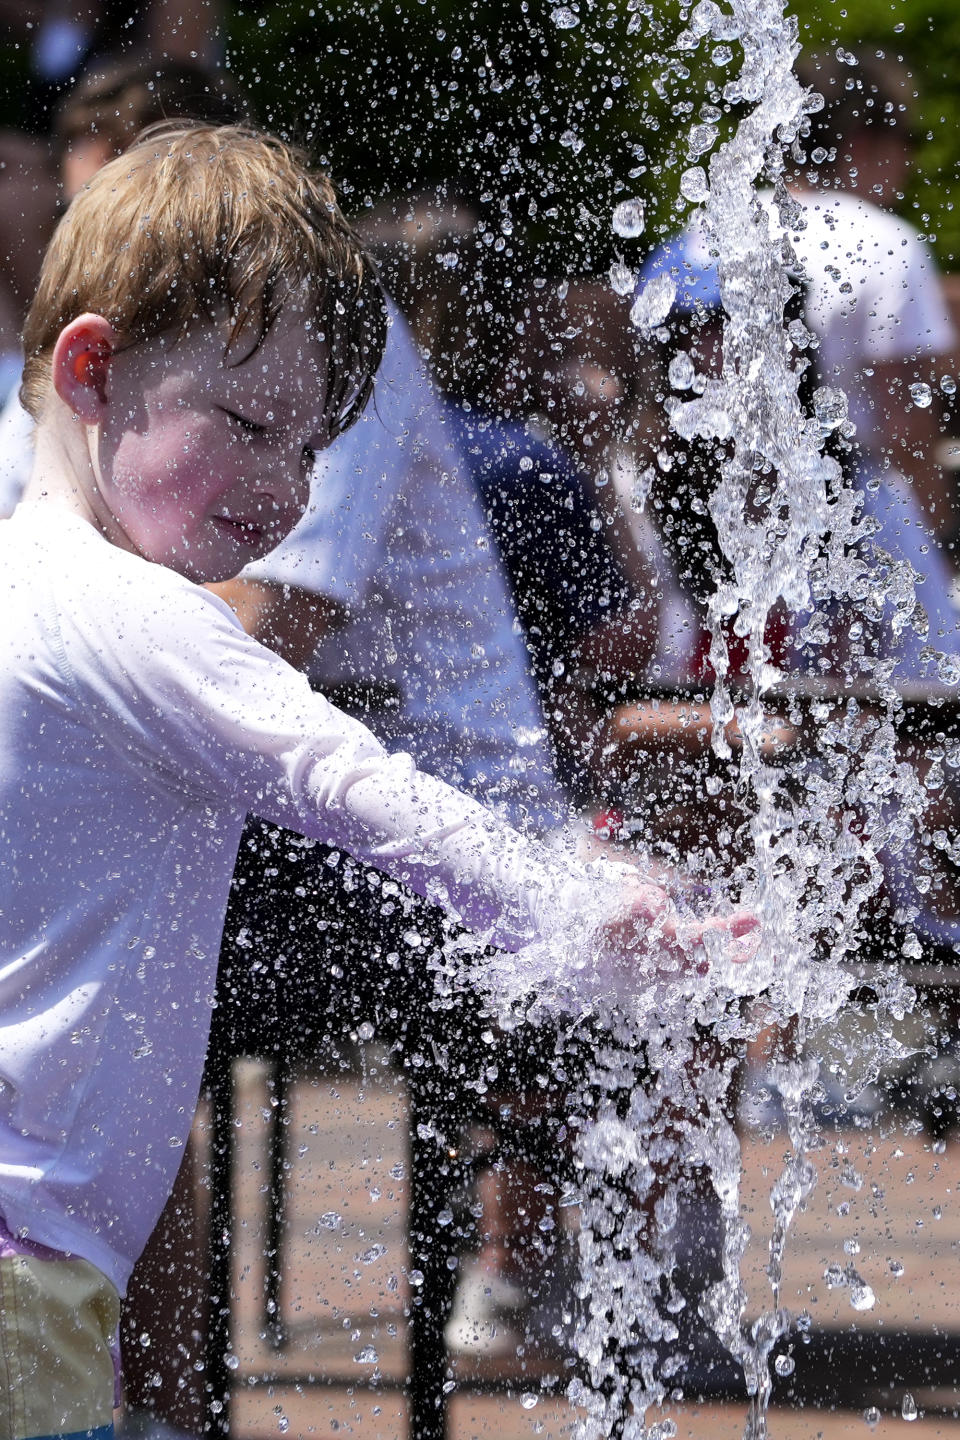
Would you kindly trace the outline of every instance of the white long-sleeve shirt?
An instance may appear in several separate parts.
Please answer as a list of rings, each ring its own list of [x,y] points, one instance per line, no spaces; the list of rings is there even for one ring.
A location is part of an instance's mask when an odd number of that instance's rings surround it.
[[[197,1099],[227,893],[244,816],[249,811],[365,858],[439,901],[471,927],[508,949],[538,951],[538,939],[565,948],[599,902],[609,911],[617,886],[524,840],[482,807],[417,769],[407,754],[388,755],[371,733],[310,690],[307,680],[245,634],[228,608],[203,588],[107,543],[91,526],[54,503],[27,503],[0,525],[0,1086],[0,1212],[13,1232],[90,1259],[122,1289],[171,1187]]]

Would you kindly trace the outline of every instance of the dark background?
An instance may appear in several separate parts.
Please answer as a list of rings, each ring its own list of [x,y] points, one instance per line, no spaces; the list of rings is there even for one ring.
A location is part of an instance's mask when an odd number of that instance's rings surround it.
[[[554,0],[367,0],[224,0],[225,63],[252,97],[261,122],[306,144],[342,185],[346,207],[357,214],[387,195],[446,182],[480,208],[494,248],[507,260],[522,236],[532,244],[534,264],[543,269],[601,273],[619,250],[635,260],[662,234],[674,230],[688,207],[675,199],[688,128],[706,102],[733,118],[719,94],[742,60],[736,42],[726,65],[700,51],[690,55],[674,45],[692,8],[675,0],[570,0],[580,22],[572,30],[553,23]],[[960,268],[960,214],[953,208],[960,143],[957,124],[960,83],[960,9],[954,0],[844,0],[799,0],[793,6],[806,48],[864,43],[908,59],[922,95],[914,171],[900,210],[934,238],[943,268]],[[11,20],[0,60],[0,124],[22,125],[28,86],[25,43]],[[617,200],[637,193],[645,199],[647,230],[639,241],[615,242],[608,221]]]

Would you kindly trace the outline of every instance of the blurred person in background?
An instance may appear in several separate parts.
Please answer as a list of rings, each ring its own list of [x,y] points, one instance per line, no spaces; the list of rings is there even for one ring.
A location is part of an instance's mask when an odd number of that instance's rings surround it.
[[[942,543],[952,542],[960,524],[953,479],[937,463],[943,418],[939,380],[954,365],[957,340],[934,252],[919,231],[891,209],[902,200],[910,165],[918,107],[915,79],[900,60],[863,48],[854,51],[810,56],[797,67],[800,80],[826,103],[809,117],[810,132],[800,140],[807,158],[790,183],[790,194],[801,206],[783,219],[783,229],[798,259],[806,291],[805,320],[819,343],[816,359],[821,384],[845,390],[859,449],[883,468],[890,467],[908,478]]]
[[[619,322],[606,286],[581,280],[531,279],[517,267],[491,284],[473,262],[482,245],[471,204],[442,191],[391,203],[364,221],[362,229],[445,394],[449,418],[461,442],[505,565],[563,781],[584,812],[596,802],[598,778],[590,761],[599,714],[593,700],[595,676],[633,676],[653,658],[658,600],[649,590],[650,573],[640,555],[615,542],[609,515],[594,494],[604,485],[607,441],[629,412],[636,358],[628,333]]]
[[[882,470],[892,468],[909,480],[935,534],[951,557],[960,520],[954,478],[938,463],[943,417],[940,379],[954,366],[957,339],[934,254],[916,228],[888,208],[900,200],[909,167],[917,96],[909,70],[891,57],[861,50],[806,58],[797,66],[801,81],[826,102],[809,116],[810,131],[800,141],[806,159],[791,177],[785,195],[766,198],[774,233],[782,234],[793,251],[804,292],[804,322],[811,333],[820,385],[844,391],[859,453]],[[690,263],[701,272],[711,269],[710,247],[693,219],[684,244]]]
[[[458,445],[505,567],[561,778],[586,833],[595,803],[595,786],[588,780],[586,758],[597,719],[582,673],[626,650],[632,667],[647,650],[647,629],[632,586],[613,554],[577,452],[559,443],[533,411],[526,370],[524,334],[545,282],[526,288],[509,274],[490,284],[477,217],[470,204],[444,191],[392,201],[364,219],[361,229],[442,387],[444,424]],[[479,1250],[462,1269],[445,1340],[453,1352],[477,1356],[511,1356],[531,1338],[549,1354],[571,1323],[573,1275],[551,1232],[549,1197],[555,1183],[557,1155],[549,1152],[549,1125],[565,1112],[563,1092],[577,1073],[578,1056],[565,1055],[560,1080],[549,1081],[551,1038],[530,1034],[525,1042],[541,1075],[538,1086],[516,1094],[508,1069],[489,1088],[491,1118],[508,1105],[511,1123],[493,1122],[477,1141],[488,1152],[475,1189],[482,1209]]]
[[[622,820],[632,821],[626,851],[647,863],[682,871],[696,842],[689,833],[696,810],[697,837],[717,835],[717,816],[691,804],[690,768],[668,755],[662,728],[651,729],[648,747],[631,748],[609,720],[610,710],[654,675],[659,683],[689,679],[701,632],[654,531],[649,545],[639,543],[617,505],[607,500],[636,416],[641,357],[619,301],[605,282],[573,277],[512,282],[513,300],[500,291],[496,302],[508,318],[494,334],[484,326],[490,311],[463,258],[471,237],[460,206],[454,214],[442,197],[401,208],[392,254],[380,252],[396,293],[403,296],[415,330],[439,368],[505,560],[564,775],[600,847],[619,842]],[[536,1190],[537,1162],[532,1152],[515,1157],[511,1187],[490,1167],[477,1183],[484,1215],[482,1244],[460,1280],[447,1337],[453,1350],[507,1354],[516,1341],[523,1288],[515,1257],[524,1253],[509,1224]],[[684,1164],[673,1113],[662,1108],[655,1121],[663,1184],[650,1190],[647,1232],[652,1249],[660,1245],[655,1207],[665,1187],[678,1186],[683,1198],[676,1233],[677,1283],[688,1300],[678,1345],[684,1361],[675,1382],[709,1387],[738,1383],[696,1311],[696,1300],[721,1271],[722,1228],[715,1198],[701,1168]],[[694,1069],[726,1064],[729,1057],[704,1035]],[[692,725],[693,743],[709,754],[705,726]],[[577,1073],[572,1049],[564,1059],[568,1076]],[[492,1088],[494,1106],[505,1098],[500,1084]],[[526,1189],[516,1184],[525,1159]],[[699,859],[710,870],[710,851]]]
[[[222,59],[219,35],[223,0],[204,0],[186,8],[167,0],[87,0],[81,7],[66,0],[0,0],[0,18],[6,35],[28,59],[24,68],[13,71],[18,92],[11,108],[16,127],[0,129],[0,405],[16,385],[21,364],[19,334],[25,306],[35,286],[40,260],[57,216],[59,137],[50,133],[57,109],[77,78],[118,58],[142,65],[149,61],[195,63],[212,67]]]

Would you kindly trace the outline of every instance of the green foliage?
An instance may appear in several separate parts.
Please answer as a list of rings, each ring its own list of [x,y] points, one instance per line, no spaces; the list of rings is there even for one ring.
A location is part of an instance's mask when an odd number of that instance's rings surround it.
[[[475,0],[473,6],[454,0],[281,0],[234,13],[230,38],[231,66],[253,95],[264,120],[308,143],[341,179],[349,206],[358,211],[386,195],[446,182],[490,213],[491,244],[509,250],[521,231],[533,242],[544,268],[600,271],[619,250],[642,252],[658,235],[675,228],[688,207],[676,198],[687,133],[706,105],[720,110],[721,136],[731,117],[719,93],[741,58],[734,44],[730,59],[676,49],[690,8],[679,0],[570,0],[578,24],[564,29],[553,21],[554,0]],[[888,5],[872,0],[795,0],[805,48],[866,44],[908,57],[916,72],[923,105],[913,183],[901,209],[925,231],[936,233],[942,264],[960,263],[960,217],[953,209],[960,54],[960,10],[953,0],[928,0],[921,10],[907,0]],[[649,222],[643,239],[618,245],[609,230],[612,206],[630,194],[644,198]]]
[[[917,131],[912,183],[900,211],[935,242],[939,263],[946,269],[960,269],[960,214],[955,207],[960,142],[957,137],[960,113],[960,7],[952,0],[881,0],[794,0],[793,9],[800,21],[804,49],[819,50],[838,43],[848,49],[865,45],[904,60],[915,77],[921,121]]]
[[[311,0],[286,1],[237,15],[231,31],[231,65],[241,83],[253,94],[262,120],[309,144],[337,177],[356,211],[386,195],[447,181],[491,215],[491,244],[507,247],[521,229],[533,242],[545,267],[585,271],[606,269],[615,251],[609,216],[618,199],[641,194],[650,217],[646,236],[634,249],[676,226],[675,198],[686,133],[704,98],[717,98],[717,79],[701,74],[694,78],[671,44],[682,24],[679,0],[660,5],[655,20],[640,20],[629,0],[571,0],[580,17],[572,29],[554,23],[551,6],[528,0],[482,0],[471,7],[454,0]]]

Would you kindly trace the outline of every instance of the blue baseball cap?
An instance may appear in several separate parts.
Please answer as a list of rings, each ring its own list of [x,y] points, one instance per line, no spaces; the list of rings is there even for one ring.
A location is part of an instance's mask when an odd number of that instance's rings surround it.
[[[688,226],[683,232],[663,242],[652,251],[641,267],[637,288],[641,289],[651,280],[662,274],[668,274],[676,283],[676,298],[673,308],[675,312],[690,313],[699,308],[718,308],[722,302],[717,263],[710,255],[704,238],[696,227]]]

